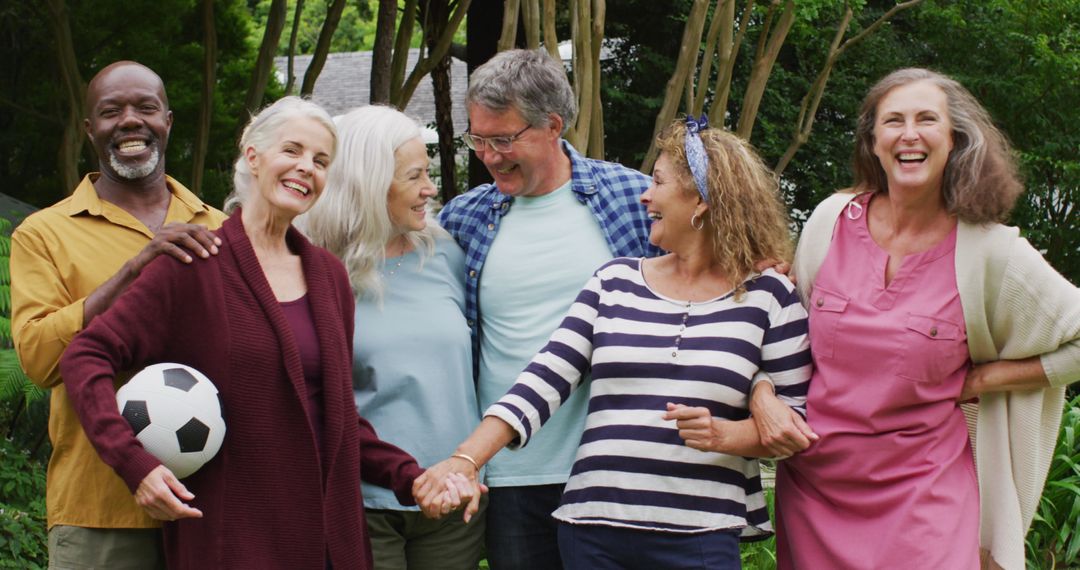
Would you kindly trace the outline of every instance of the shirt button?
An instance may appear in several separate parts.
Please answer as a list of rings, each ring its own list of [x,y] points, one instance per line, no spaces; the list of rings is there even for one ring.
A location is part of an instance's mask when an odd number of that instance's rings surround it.
[[[476,271],[474,270],[470,270],[469,272],[469,276],[475,278],[476,274]]]
[[[677,356],[677,352],[675,351],[674,350],[671,354],[672,357],[676,357]]]
[[[822,307],[824,303],[824,299],[820,297],[816,300],[816,303],[815,303],[817,307]]]
[[[469,327],[473,327],[475,323],[474,322],[473,320],[469,319],[467,322],[467,323]]]
[[[488,230],[494,230],[495,227],[494,224],[489,223],[487,227]]]
[[[938,334],[938,330],[936,327],[932,327],[929,332],[930,336],[935,338]]]

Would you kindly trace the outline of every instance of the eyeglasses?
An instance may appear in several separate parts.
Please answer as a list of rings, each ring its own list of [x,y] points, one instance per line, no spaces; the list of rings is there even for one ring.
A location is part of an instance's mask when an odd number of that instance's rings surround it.
[[[507,153],[511,151],[513,143],[526,131],[532,127],[528,125],[513,135],[509,136],[487,137],[482,137],[474,135],[466,131],[462,136],[467,147],[475,151],[485,151],[489,148],[500,153]]]

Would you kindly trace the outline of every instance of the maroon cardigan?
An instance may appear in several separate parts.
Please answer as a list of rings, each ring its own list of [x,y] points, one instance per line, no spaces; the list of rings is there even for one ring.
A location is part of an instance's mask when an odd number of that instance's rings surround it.
[[[325,569],[327,552],[335,569],[372,569],[372,561],[360,494],[360,480],[393,489],[398,499],[411,505],[411,483],[422,471],[409,454],[380,440],[369,423],[356,414],[351,385],[353,298],[346,272],[338,260],[290,228],[286,241],[301,257],[321,353],[325,421],[323,450],[320,454],[305,410],[306,390],[299,352],[283,313],[261,269],[237,212],[217,232],[223,243],[220,255],[185,265],[166,255],[152,262],[111,309],[101,315],[73,340],[61,361],[61,374],[82,425],[104,461],[116,470],[133,491],[159,461],[144,450],[115,406],[115,372],[161,362],[187,363],[207,375],[221,391],[227,430],[221,451],[199,471],[182,481],[196,497],[190,504],[204,513],[202,519],[186,519],[164,525],[168,568]]]

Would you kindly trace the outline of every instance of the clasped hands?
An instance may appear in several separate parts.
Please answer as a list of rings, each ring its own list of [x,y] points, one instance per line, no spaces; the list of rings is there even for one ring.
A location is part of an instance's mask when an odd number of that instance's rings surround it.
[[[476,465],[463,457],[453,456],[430,467],[414,482],[412,491],[416,503],[427,517],[437,519],[464,507],[463,519],[467,524],[479,510],[481,496],[489,490],[486,486],[479,482],[479,473]]]

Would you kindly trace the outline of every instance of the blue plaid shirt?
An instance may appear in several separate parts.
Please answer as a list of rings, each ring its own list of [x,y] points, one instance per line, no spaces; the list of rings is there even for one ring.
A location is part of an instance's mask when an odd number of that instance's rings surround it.
[[[564,139],[562,147],[570,158],[572,172],[571,187],[578,200],[587,205],[597,220],[609,247],[615,257],[657,256],[662,252],[648,240],[650,226],[645,207],[640,204],[639,197],[650,185],[650,178],[640,172],[615,163],[585,158]],[[478,358],[479,334],[479,280],[483,266],[499,228],[502,216],[506,214],[514,199],[500,192],[494,184],[483,184],[451,200],[439,213],[439,222],[459,243],[466,255],[466,316],[472,332],[475,364]]]

